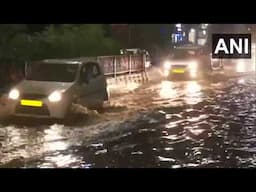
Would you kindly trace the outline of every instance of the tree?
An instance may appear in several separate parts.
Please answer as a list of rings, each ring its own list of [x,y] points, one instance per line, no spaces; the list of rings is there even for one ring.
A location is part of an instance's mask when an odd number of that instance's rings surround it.
[[[25,25],[4,25],[0,26],[0,60],[7,62],[24,63],[25,61],[42,59],[47,58],[70,58],[88,56],[93,56],[118,53],[120,48],[122,47],[120,43],[109,36],[106,36],[105,28],[104,25],[96,24],[78,24],[76,25],[68,24],[62,25],[49,25],[45,30],[37,32],[31,33],[31,30]]]
[[[11,60],[13,60],[13,51],[15,50],[15,46],[11,46],[11,41],[15,38],[17,34],[24,33],[26,32],[27,28],[25,24],[4,24],[0,25],[0,59],[5,62],[7,62]]]

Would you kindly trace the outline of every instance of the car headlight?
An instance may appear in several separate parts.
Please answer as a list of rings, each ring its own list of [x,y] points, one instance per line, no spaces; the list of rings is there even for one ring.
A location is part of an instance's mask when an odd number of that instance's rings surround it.
[[[198,66],[198,63],[194,61],[189,63],[189,68],[193,70],[196,70]]]
[[[62,95],[61,92],[57,91],[54,91],[54,92],[50,94],[48,98],[50,102],[58,102],[62,99]]]
[[[165,61],[164,64],[164,68],[165,70],[169,70],[171,68],[171,64],[170,61]]]
[[[15,89],[12,89],[9,93],[9,97],[8,95],[9,99],[16,100],[20,97],[20,93],[19,90]]]

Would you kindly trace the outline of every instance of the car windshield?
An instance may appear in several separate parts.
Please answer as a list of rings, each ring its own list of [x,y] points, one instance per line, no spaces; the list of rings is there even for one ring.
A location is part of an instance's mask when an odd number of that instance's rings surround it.
[[[78,64],[64,64],[42,63],[38,62],[40,63],[32,63],[27,66],[27,73],[26,78],[27,80],[40,81],[45,81],[64,82],[71,82],[75,81],[76,76],[78,69]]]
[[[173,54],[173,58],[176,59],[189,59],[195,57],[197,54],[198,53],[194,50],[175,50]]]

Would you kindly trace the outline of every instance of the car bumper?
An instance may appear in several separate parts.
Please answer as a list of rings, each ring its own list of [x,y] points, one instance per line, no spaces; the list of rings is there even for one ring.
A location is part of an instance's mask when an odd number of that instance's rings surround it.
[[[61,119],[65,118],[66,115],[70,108],[71,104],[72,103],[68,100],[63,100],[59,102],[53,103],[49,102],[46,98],[42,100],[43,106],[41,107],[25,106],[21,105],[21,100],[19,100],[15,101],[8,99],[6,105],[5,105],[8,109],[8,116],[26,117],[43,118],[52,118]]]
[[[199,72],[197,70],[183,69],[172,69],[168,71],[168,77],[183,77],[190,78],[194,79],[199,77]]]

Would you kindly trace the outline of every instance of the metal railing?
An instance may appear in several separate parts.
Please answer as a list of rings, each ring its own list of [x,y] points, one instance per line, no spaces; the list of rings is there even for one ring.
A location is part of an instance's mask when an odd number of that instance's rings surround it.
[[[97,60],[100,65],[102,65],[103,68],[105,73],[105,76],[110,76],[115,77],[119,75],[130,74],[134,73],[145,72],[145,55],[120,55],[116,56],[101,56],[97,57]]]

